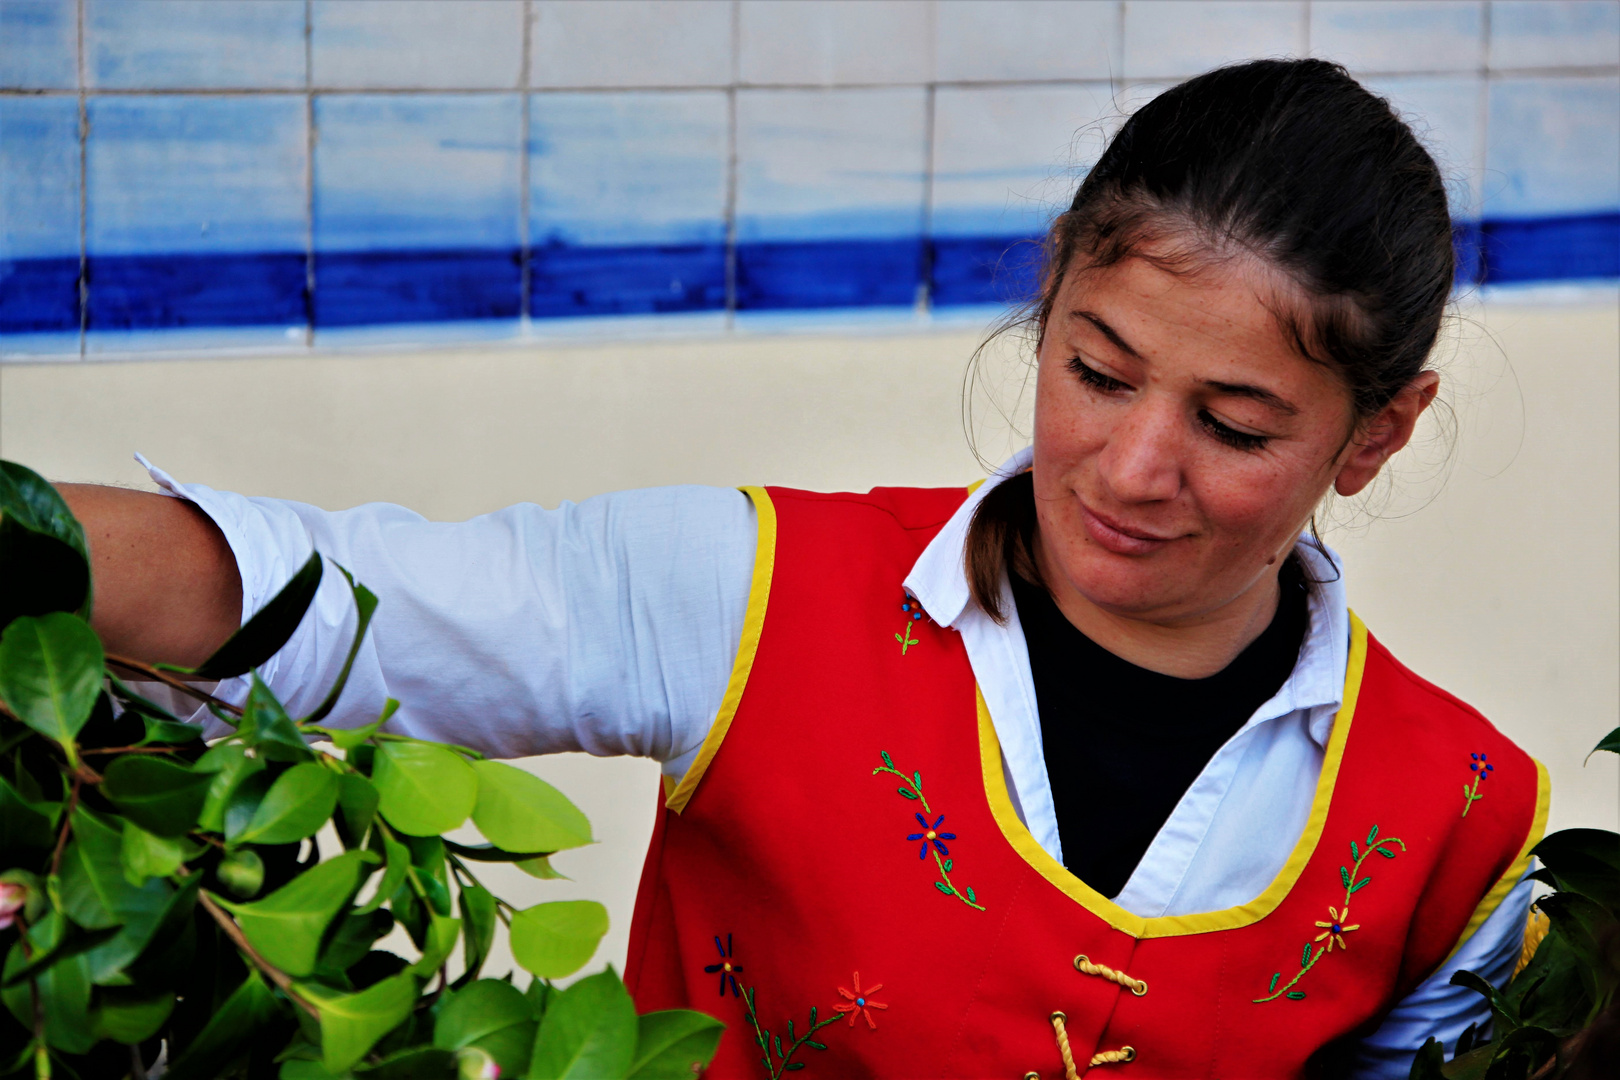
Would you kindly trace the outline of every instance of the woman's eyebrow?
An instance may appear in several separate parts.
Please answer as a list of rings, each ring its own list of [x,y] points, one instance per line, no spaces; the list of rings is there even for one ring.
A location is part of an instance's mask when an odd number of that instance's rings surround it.
[[[1285,399],[1270,390],[1250,384],[1237,384],[1203,379],[1203,385],[1220,393],[1244,397],[1251,399],[1290,416],[1297,415],[1298,409]]]
[[[1079,318],[1091,324],[1114,345],[1128,355],[1136,359],[1142,359],[1141,355],[1118,334],[1105,320],[1093,312],[1078,309],[1071,312],[1071,317]]]

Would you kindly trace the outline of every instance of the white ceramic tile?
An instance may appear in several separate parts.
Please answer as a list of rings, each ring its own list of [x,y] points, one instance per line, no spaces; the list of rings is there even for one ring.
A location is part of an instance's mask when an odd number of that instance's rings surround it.
[[[90,132],[87,147],[88,244],[92,254],[141,254],[164,252],[300,251],[304,244],[306,201],[304,179],[307,142],[303,98],[291,94],[243,96],[98,96],[88,100]]]
[[[233,0],[229,3],[200,3],[195,0],[85,0],[86,81],[89,86],[110,89],[177,89],[216,88],[297,89],[305,83],[304,6],[299,0]]]
[[[605,0],[588,4],[573,0],[542,0],[532,6],[530,86],[537,87],[721,86],[731,81],[732,5],[728,0]]]
[[[932,6],[921,0],[741,0],[739,11],[739,77],[743,83],[758,85],[825,85],[920,83],[932,78]]]
[[[936,77],[942,81],[1012,81],[1046,79],[1108,79],[1120,73],[1121,8],[1117,0],[1065,0],[1059,4],[1046,0],[944,0],[936,6]]]
[[[1378,72],[1382,73],[1476,71],[1484,64],[1485,44],[1483,0],[1314,0],[1310,8],[1310,31],[1312,55],[1342,63],[1353,72]]]
[[[1512,0],[1493,0],[1491,6],[1490,65],[1494,69],[1620,66],[1620,0]]]
[[[1305,47],[1306,4],[1292,0],[1257,0],[1248,3],[1235,0],[1127,0],[1125,7],[1124,52],[1124,75],[1132,81],[1186,77],[1232,62],[1256,58],[1301,55]]]
[[[520,235],[521,98],[511,95],[335,95],[316,98],[315,120],[319,131],[315,164],[315,238],[318,251],[436,248],[517,247]]]
[[[0,0],[0,87],[28,89],[74,89],[77,84],[77,12],[75,0]]]
[[[1484,79],[1479,76],[1394,76],[1364,80],[1366,88],[1388,99],[1431,153],[1446,178],[1452,217],[1471,220],[1480,217],[1480,185],[1484,163],[1483,127]]]
[[[552,241],[583,245],[722,242],[725,235],[727,108],[724,91],[696,91],[651,93],[538,93],[531,98],[531,237],[537,246]]]
[[[77,101],[71,97],[0,97],[0,261],[26,258],[76,256],[79,249],[79,158]]]
[[[752,90],[737,94],[737,231],[739,240],[882,238],[921,233],[924,192],[926,96],[922,89]]]
[[[930,233],[936,236],[1025,236],[1040,234],[1054,214],[1066,208],[1080,179],[1100,155],[1121,117],[1115,107],[1109,82],[1058,86],[939,88],[935,104],[934,166]]]
[[[1491,80],[1484,204],[1486,217],[1518,217],[1620,210],[1620,77],[1505,77]]]
[[[371,89],[406,88],[437,89],[515,89],[520,83],[522,62],[523,5],[517,0],[315,0],[312,9],[312,58],[314,83],[319,87]]]

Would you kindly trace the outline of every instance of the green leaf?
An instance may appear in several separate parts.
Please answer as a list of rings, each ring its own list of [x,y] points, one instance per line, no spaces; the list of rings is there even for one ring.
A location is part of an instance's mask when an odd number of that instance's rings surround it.
[[[913,800],[917,800],[919,796],[907,788],[902,787],[896,789],[899,794],[908,799]]]
[[[1386,849],[1380,846],[1373,849],[1375,851],[1380,855],[1389,859],[1393,859],[1396,857],[1396,853],[1392,850]]]
[[[61,611],[36,617],[24,616],[13,621],[0,636],[0,698],[17,718],[36,731],[68,748],[89,717],[101,690],[105,660],[99,639],[82,618]],[[69,748],[70,761],[77,760]]]
[[[542,1020],[529,1065],[528,1080],[615,1080],[625,1077],[635,1058],[638,1024],[634,1006],[617,974],[611,969],[582,979],[552,997]]]
[[[251,681],[249,694],[238,729],[241,737],[261,755],[269,759],[290,762],[311,761],[314,756],[302,734],[269,688],[255,674]]]
[[[1577,893],[1620,913],[1620,835],[1610,831],[1597,829],[1565,829],[1547,836],[1535,848],[1532,854],[1541,861],[1545,869],[1554,879],[1559,890]]]
[[[532,877],[543,880],[571,880],[551,865],[548,857],[543,856],[521,861],[514,864],[517,869]]]
[[[372,781],[379,793],[379,811],[388,822],[401,832],[416,836],[436,836],[460,826],[473,811],[478,791],[478,775],[463,757],[441,746],[414,740],[402,741],[388,740],[377,747]]]
[[[464,973],[460,981],[467,981],[476,978],[493,942],[495,925],[497,920],[497,904],[494,896],[479,883],[462,887],[459,897],[459,903],[463,926]]]
[[[1370,883],[1370,876],[1364,877],[1357,881],[1350,887],[1349,892],[1353,894],[1363,888]]]
[[[1346,889],[1350,888],[1352,883],[1348,869],[1341,865],[1341,880],[1343,885]]]
[[[117,978],[128,963],[142,953],[162,925],[176,890],[164,880],[152,877],[136,888],[125,877],[122,854],[122,823],[115,819],[105,819],[82,805],[75,810],[72,822],[73,840],[65,849],[58,886],[63,912],[78,925],[90,930],[119,925],[119,934],[85,954],[92,980],[99,983]]]
[[[314,970],[325,931],[339,911],[345,907],[359,886],[364,863],[377,858],[368,851],[350,851],[310,868],[263,899],[252,903],[236,903],[216,897],[217,902],[233,914],[248,940],[269,964],[296,978],[309,976]]]
[[[335,823],[340,838],[348,848],[358,847],[362,844],[372,822],[379,800],[379,795],[369,779],[356,773],[346,772],[339,776],[339,788],[338,805],[340,813]]]
[[[937,881],[933,883],[939,891],[948,896],[953,895],[953,890],[943,882]]]
[[[1300,962],[1302,968],[1306,966],[1310,963],[1312,948],[1311,943],[1307,942],[1304,946],[1302,956]]]
[[[1302,1000],[1306,998],[1306,993],[1302,991],[1291,991],[1285,995],[1288,1000]]]
[[[343,994],[316,983],[299,983],[296,987],[300,994],[316,1006],[320,1014],[320,1027],[323,1065],[330,1072],[341,1073],[359,1062],[380,1039],[409,1016],[417,1000],[419,989],[419,982],[410,974],[402,974],[383,980],[359,993]]]
[[[1351,840],[1350,844],[1353,860],[1359,862],[1361,859],[1360,851],[1355,840]]]
[[[154,993],[145,990],[119,987],[99,989],[91,1013],[92,1031],[97,1039],[107,1039],[128,1045],[139,1044],[154,1036],[173,1012],[175,994],[167,992]]]
[[[268,771],[268,767],[264,770],[254,771],[242,778],[232,791],[224,810],[224,826],[223,831],[227,841],[233,840],[244,831],[251,822],[260,804],[274,781],[274,775]]]
[[[942,862],[943,869],[948,873],[953,869],[953,860],[948,858]]]
[[[252,774],[263,770],[267,766],[262,758],[248,756],[246,747],[238,740],[218,743],[206,751],[193,767],[194,771],[212,773],[212,778],[197,827],[207,832],[223,832],[225,827],[225,812],[231,796],[240,782]]]
[[[1593,747],[1592,753],[1599,751],[1607,751],[1620,754],[1620,727],[1616,727]]]
[[[265,874],[264,864],[259,854],[250,848],[244,848],[228,852],[216,867],[215,873],[220,882],[238,899],[244,900],[255,896],[262,887]]]
[[[914,788],[920,796],[920,790],[922,786],[920,771],[914,771],[912,776]]]
[[[392,698],[387,698],[381,713],[377,719],[359,728],[347,729],[321,728],[335,746],[346,751],[354,749],[364,743],[382,727],[393,715],[399,707],[399,702]]]
[[[510,944],[514,959],[527,971],[542,978],[555,979],[569,975],[580,969],[592,956],[609,927],[608,913],[602,905],[593,901],[557,901],[537,905],[514,914],[510,923]]]
[[[369,953],[374,943],[394,928],[395,920],[391,912],[384,909],[375,909],[364,913],[351,911],[338,922],[337,928],[323,949],[318,968],[333,972],[345,972]]]
[[[455,1056],[433,1047],[416,1046],[388,1054],[375,1064],[363,1064],[355,1067],[352,1074],[358,1080],[422,1080],[426,1078],[449,1078],[457,1067]]]
[[[139,886],[151,877],[167,877],[177,872],[190,847],[180,839],[155,835],[136,825],[133,819],[124,823],[121,847],[121,859],[126,880],[132,885]]]
[[[117,934],[118,927],[89,931],[80,930],[71,923],[67,923],[67,935],[55,934],[54,944],[48,948],[36,949],[32,958],[14,970],[8,966],[6,975],[0,982],[0,989],[7,990],[40,976],[60,962],[82,955]]]
[[[142,715],[145,734],[139,745],[180,745],[202,739],[203,735],[201,728],[195,725]]]
[[[491,844],[466,845],[445,838],[444,842],[447,850],[465,860],[481,862],[520,862],[546,856],[551,853],[538,851],[524,852],[509,851]]]
[[[373,849],[378,846],[383,847],[384,873],[374,894],[359,910],[363,912],[372,910],[389,900],[406,880],[410,866],[411,858],[409,848],[383,831],[372,834]]]
[[[213,681],[241,675],[264,664],[286,643],[302,620],[319,587],[323,570],[323,560],[318,552],[312,554],[281,590],[232,635],[214,654],[189,673],[203,680]]]
[[[477,776],[477,794],[472,816],[481,833],[498,847],[512,851],[547,853],[578,847],[593,842],[589,823],[584,814],[554,787],[531,773],[498,761],[482,760],[471,764]]]
[[[41,812],[2,777],[0,777],[0,856],[22,854],[15,849],[26,848],[41,850],[53,848],[55,841],[55,833],[50,818]]]
[[[530,1058],[538,1024],[534,1009],[522,993],[504,980],[482,979],[471,983],[453,994],[439,1009],[433,1028],[433,1046],[454,1052],[471,1047],[482,1049],[494,1059],[504,1075],[521,1075]]]
[[[1367,836],[1366,842],[1369,846],[1374,844],[1380,828],[1375,824],[1371,828]]]
[[[28,468],[9,461],[0,461],[0,577],[6,580],[6,588],[0,591],[0,627],[17,617],[38,615],[54,611],[78,611],[88,619],[91,602],[90,558],[84,532],[53,485]]]
[[[880,751],[880,754],[886,766],[890,768],[894,768],[892,759],[887,751]]]
[[[437,972],[453,951],[460,934],[461,919],[430,912],[428,925],[423,944],[423,956],[408,970],[425,978]]]
[[[88,1016],[91,988],[87,958],[81,954],[65,958],[40,975],[36,983],[44,1013],[46,1041],[53,1047],[70,1053],[85,1053],[94,1043]],[[54,949],[68,930],[61,913],[52,911],[27,931],[31,948],[41,952]],[[14,1017],[27,1028],[33,1028],[33,995],[30,984],[24,982],[0,992],[0,997]],[[6,958],[4,976],[10,978],[27,963],[20,940],[13,944]]]
[[[278,776],[258,806],[246,829],[233,839],[234,844],[250,843],[271,845],[295,842],[315,834],[331,817],[337,805],[340,786],[338,776],[321,764],[306,762],[292,767]]]
[[[358,622],[348,654],[334,684],[320,706],[303,720],[307,723],[317,723],[326,717],[335,706],[348,679],[370,621],[378,604],[377,598],[365,586],[356,584],[349,572],[340,565],[334,563],[349,585],[357,608]]]
[[[185,765],[153,756],[127,755],[115,759],[106,769],[101,791],[127,818],[151,833],[168,837],[182,836],[195,827],[208,795],[215,774],[197,771]]]
[[[629,1080],[687,1080],[700,1074],[714,1056],[725,1025],[712,1017],[692,1010],[668,1010],[644,1014],[639,1017],[635,1057],[628,1074]]]

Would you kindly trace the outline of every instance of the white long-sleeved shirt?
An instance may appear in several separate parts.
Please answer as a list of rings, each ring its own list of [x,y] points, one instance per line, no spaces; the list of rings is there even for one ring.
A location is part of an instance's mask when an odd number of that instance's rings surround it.
[[[695,486],[621,492],[547,510],[525,503],[460,523],[433,523],[401,507],[375,503],[335,513],[291,501],[247,497],[180,483],[148,466],[160,488],[198,504],[222,530],[242,573],[244,619],[264,605],[315,549],[348,569],[378,595],[381,603],[330,725],[357,726],[373,719],[389,696],[403,702],[390,729],[512,757],[566,751],[651,757],[678,778],[698,752],[721,704],[743,627],[757,533],[751,502],[739,491]],[[1310,543],[1297,549],[1319,584],[1310,591],[1308,631],[1289,679],[1213,756],[1164,823],[1115,902],[1145,918],[1239,906],[1262,892],[1285,863],[1308,816],[1348,664],[1349,618],[1337,559]],[[1061,863],[1062,855],[1025,640],[1009,593],[1007,623],[998,624],[970,601],[962,549],[973,508],[996,483],[1028,466],[1028,449],[1003,466],[967,500],[920,556],[905,582],[935,622],[958,630],[995,725],[1016,807],[1037,842]],[[1490,1019],[1483,997],[1448,983],[1455,970],[1473,970],[1500,986],[1510,976],[1521,946],[1531,884],[1525,880],[1439,970],[1409,995],[1357,1049],[1357,1078],[1405,1078],[1415,1049],[1433,1035],[1452,1048],[1464,1027]],[[320,702],[343,662],[354,628],[353,604],[340,574],[328,573],[299,631],[259,672],[296,715]],[[244,700],[246,682],[234,679],[216,691],[228,700]]]

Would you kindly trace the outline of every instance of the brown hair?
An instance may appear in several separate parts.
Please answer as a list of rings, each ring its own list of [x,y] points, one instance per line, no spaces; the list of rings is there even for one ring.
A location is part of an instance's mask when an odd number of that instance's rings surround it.
[[[1262,60],[1220,68],[1172,87],[1129,118],[1081,184],[1068,210],[1054,221],[1043,244],[1039,293],[1002,328],[1031,327],[1038,345],[1065,276],[1081,258],[1089,271],[1139,255],[1142,245],[1175,239],[1175,253],[1154,260],[1178,271],[1235,252],[1255,255],[1284,274],[1307,300],[1304,313],[1278,310],[1278,317],[1300,355],[1332,368],[1344,381],[1356,421],[1372,418],[1420,373],[1437,338],[1454,274],[1454,253],[1443,178],[1433,160],[1386,102],[1359,85],[1341,66],[1320,60]],[[977,506],[966,541],[965,570],[974,600],[993,618],[1002,622],[1001,577],[1008,569],[1035,583],[1042,582],[1034,554],[1037,523],[1031,475],[1001,482]]]

